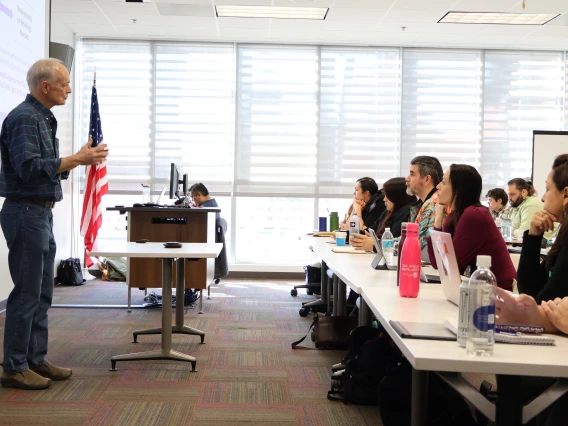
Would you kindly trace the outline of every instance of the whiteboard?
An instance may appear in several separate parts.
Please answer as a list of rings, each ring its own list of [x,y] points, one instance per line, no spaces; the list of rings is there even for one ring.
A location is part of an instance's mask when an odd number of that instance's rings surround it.
[[[543,196],[545,192],[545,182],[550,171],[555,158],[559,155],[568,153],[568,131],[533,131],[533,156],[532,179],[539,198]]]

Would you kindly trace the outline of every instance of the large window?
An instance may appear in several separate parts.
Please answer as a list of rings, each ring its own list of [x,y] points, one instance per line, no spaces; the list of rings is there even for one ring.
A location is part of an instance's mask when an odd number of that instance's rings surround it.
[[[544,52],[260,45],[209,43],[118,41],[82,39],[78,47],[77,87],[80,123],[78,127],[77,145],[86,141],[90,96],[95,69],[104,136],[112,151],[108,163],[110,192],[103,201],[108,205],[127,204],[141,200],[140,183],[150,183],[155,199],[169,179],[169,163],[176,162],[192,182],[203,182],[218,201],[229,224],[228,243],[231,263],[303,263],[311,258],[307,249],[297,238],[316,227],[318,216],[328,216],[330,211],[337,211],[342,219],[351,201],[355,179],[366,175],[375,178],[380,185],[388,178],[407,175],[409,160],[416,155],[437,155],[445,168],[454,162],[472,164],[482,173],[485,188],[501,187],[511,178],[531,174],[532,130],[568,130],[568,65],[565,52]],[[113,212],[104,215],[100,238],[125,238],[125,220]]]

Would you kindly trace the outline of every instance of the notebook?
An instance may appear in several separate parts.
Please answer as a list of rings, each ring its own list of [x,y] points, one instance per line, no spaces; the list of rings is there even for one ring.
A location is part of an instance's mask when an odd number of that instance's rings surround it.
[[[352,247],[344,246],[335,246],[337,247],[332,247],[332,251],[335,253],[340,253],[359,254],[363,254],[367,253],[366,251],[362,250],[358,250]]]
[[[457,339],[456,335],[447,328],[444,323],[422,323],[418,322],[396,321],[391,320],[389,323],[396,332],[403,338],[430,340],[437,340],[456,341]]]
[[[313,232],[312,236],[317,237],[332,237],[335,233],[336,232],[322,231],[315,231],[317,232]],[[308,235],[310,235],[309,233]]]
[[[551,337],[547,336],[531,334],[502,332],[497,332],[495,335],[495,342],[500,343],[535,345],[543,345],[550,346],[555,345],[555,339]],[[457,334],[456,321],[448,319],[443,322],[447,329],[451,331],[453,334]]]

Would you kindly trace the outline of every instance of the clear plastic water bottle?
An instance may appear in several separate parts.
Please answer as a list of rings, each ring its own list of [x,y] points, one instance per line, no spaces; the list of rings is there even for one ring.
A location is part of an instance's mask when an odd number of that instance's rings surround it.
[[[352,216],[350,217],[349,224],[349,235],[350,239],[353,235],[361,233],[360,232],[360,220],[356,212],[353,212]]]
[[[491,265],[491,256],[477,256],[477,269],[472,275],[469,281],[468,327],[466,348],[466,352],[472,356],[489,356],[493,355],[495,341],[494,337],[495,315],[495,303],[496,295],[495,288],[497,280],[490,269]]]
[[[390,233],[390,228],[386,228],[382,236],[381,241],[385,263],[389,266],[393,266],[394,246],[394,238],[391,232]]]
[[[459,302],[457,338],[458,345],[465,348],[467,340],[468,322],[469,320],[468,315],[469,293],[469,280],[466,279],[462,279],[459,289]]]

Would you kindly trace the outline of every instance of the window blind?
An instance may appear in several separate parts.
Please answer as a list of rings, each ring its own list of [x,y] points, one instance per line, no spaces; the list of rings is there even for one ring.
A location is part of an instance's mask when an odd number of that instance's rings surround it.
[[[81,145],[87,143],[91,94],[95,70],[97,79],[97,90],[104,142],[109,145],[109,156],[107,162],[107,173],[110,191],[140,191],[140,183],[149,183],[152,177],[153,140],[152,133],[152,94],[153,90],[152,79],[153,71],[151,45],[147,42],[105,41],[99,40],[83,40],[80,52],[78,73],[79,101],[78,105],[79,123],[78,138]]]
[[[156,181],[160,185],[169,183],[170,163],[174,161],[180,168],[182,173],[188,173],[189,183],[204,182],[210,192],[222,192],[229,193],[232,189],[234,154],[234,97],[235,87],[234,46],[219,44],[180,44],[173,43],[156,45],[155,143],[154,156]]]
[[[565,79],[564,54],[559,52],[517,52],[487,51],[485,55],[483,142],[483,160],[482,173],[484,184],[487,188],[504,187],[509,180],[516,177],[530,177],[532,168],[532,130],[561,130],[563,126]]]
[[[238,85],[236,156],[236,195],[268,194],[311,194],[315,193],[316,177],[317,134],[318,53],[316,47],[259,46],[244,45],[238,47],[237,87]]]
[[[400,70],[400,49],[327,48],[321,48],[321,63],[318,166],[318,193],[344,195],[352,192],[355,181],[360,177],[367,176],[374,178],[381,185],[385,181],[398,175],[399,171],[401,68]]]
[[[402,143],[401,170],[403,175],[407,175],[410,162],[415,155],[429,155],[437,157],[445,170],[453,163],[465,163],[479,168],[481,160],[481,131],[482,65],[481,52],[473,50],[453,50],[405,49],[403,54],[402,91]]]

